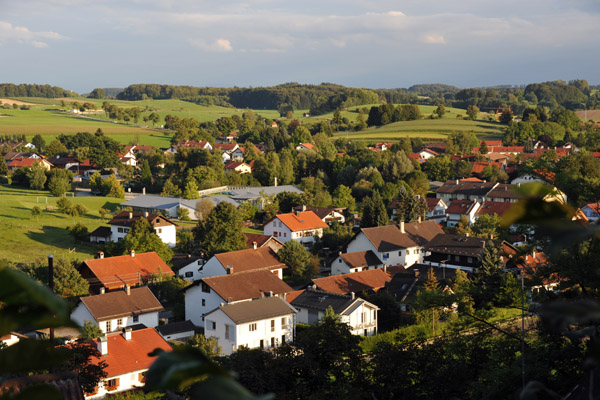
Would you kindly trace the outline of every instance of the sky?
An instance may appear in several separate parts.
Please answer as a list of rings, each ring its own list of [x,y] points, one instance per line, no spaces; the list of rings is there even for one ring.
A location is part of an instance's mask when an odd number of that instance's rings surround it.
[[[516,85],[553,80],[587,79],[592,84],[600,84],[600,1],[596,0],[394,0],[307,0],[303,1],[277,0],[0,0],[0,82],[51,84],[85,94],[94,88],[121,87],[136,83],[229,87],[268,86],[288,82],[311,83],[331,82],[354,87],[377,88],[404,88],[423,83],[442,83],[465,87]]]

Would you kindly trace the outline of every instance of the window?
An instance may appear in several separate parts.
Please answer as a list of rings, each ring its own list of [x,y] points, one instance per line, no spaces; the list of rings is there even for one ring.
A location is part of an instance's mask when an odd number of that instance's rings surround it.
[[[285,329],[286,323],[286,318],[284,317],[282,318],[281,319],[281,325],[282,329]]]
[[[202,282],[202,292],[209,293],[210,293],[210,287],[204,282]]]
[[[133,315],[133,318],[132,319],[134,323],[138,323],[139,321],[139,315]]]
[[[201,302],[202,306],[204,307],[206,304],[205,299],[202,299]]]
[[[157,233],[160,234],[162,233],[162,228],[157,228]]]
[[[193,277],[193,272],[189,271],[190,272],[185,272],[185,277],[188,278]]]
[[[271,332],[274,332],[275,330],[275,320],[271,320]]]
[[[106,332],[110,332],[112,330],[111,325],[111,321],[106,321]]]
[[[284,335],[283,334],[281,338],[281,342],[283,345],[286,341],[286,336]]]
[[[472,263],[473,262],[472,257],[468,257],[467,260],[468,263]]]
[[[252,332],[257,330],[257,323],[253,323],[249,324],[249,331]]]
[[[207,320],[206,323],[207,329],[211,330],[215,330],[216,328],[216,323],[215,321],[211,321]]]
[[[340,258],[338,258],[338,262],[341,263],[342,263],[342,259]]]
[[[284,233],[284,237],[287,237],[287,233],[285,231]]]
[[[202,266],[203,266],[202,260],[198,260],[197,263],[197,265]]]
[[[225,324],[225,339],[229,340],[231,339],[230,334],[231,333],[230,330],[230,325]]]
[[[459,255],[455,255],[455,261],[459,261],[460,260],[460,256]]]
[[[273,336],[271,339],[271,347],[275,347],[276,343],[276,340]]]
[[[117,319],[117,329],[120,329],[122,327],[123,323],[123,322],[122,318],[118,318],[120,319]]]
[[[389,258],[389,253],[385,253],[384,252],[383,257],[384,260]]]
[[[146,382],[145,381],[145,372],[142,372],[138,374],[138,381],[142,383]]]
[[[125,231],[123,230],[125,229],[121,228],[116,229],[118,230],[118,233],[122,233]]]
[[[398,256],[402,256],[402,251],[399,251],[398,254]]]
[[[120,383],[120,379],[119,378],[115,378],[113,379],[107,380],[104,385],[107,391],[112,391],[117,389]]]

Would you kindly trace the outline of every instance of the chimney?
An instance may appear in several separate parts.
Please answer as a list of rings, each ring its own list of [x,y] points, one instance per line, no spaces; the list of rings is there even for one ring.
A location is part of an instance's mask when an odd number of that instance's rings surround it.
[[[261,298],[265,298],[265,292],[261,290],[260,293],[261,291]]]
[[[413,270],[414,274],[415,277],[419,277],[420,273],[421,272],[417,269],[415,269]]]
[[[470,236],[469,232],[466,232],[465,235],[465,237],[469,237]]]
[[[535,248],[534,248],[531,253],[532,256],[535,260],[536,255],[536,251]]]
[[[273,291],[269,291],[269,297],[273,297]]]
[[[278,182],[277,177],[274,177],[274,186],[277,187],[278,186]]]
[[[227,269],[227,274],[230,275],[234,273],[234,267],[233,267],[229,265],[225,268]]]
[[[387,264],[384,264],[383,269],[383,271],[387,273]]]
[[[296,216],[299,216],[300,211],[296,210],[295,213]]]
[[[129,285],[125,285],[125,289],[124,287],[125,292],[127,295],[131,295],[131,287]]]
[[[143,214],[146,219],[148,218],[149,214],[146,210],[144,213],[145,214]]]
[[[353,292],[351,292],[351,299],[354,300],[355,298],[355,293]]]
[[[457,185],[459,184],[459,180],[457,179],[455,182],[456,186]]]
[[[129,212],[129,219],[132,219],[133,217],[133,212]]]
[[[313,284],[311,288],[313,290],[317,290],[317,285],[315,284]]]
[[[127,327],[123,329],[123,336],[126,341],[130,341],[132,338],[132,328],[128,327]]]
[[[142,194],[145,195],[146,193],[146,189],[144,186]]]
[[[405,232],[405,223],[404,221],[400,221],[400,230],[403,235]]]
[[[303,204],[301,208],[301,211],[304,211],[302,212],[306,211],[306,205]]]
[[[100,286],[99,293],[101,294],[105,294],[106,289],[103,285],[101,288]]]
[[[258,242],[254,241],[252,243],[252,248],[255,250],[257,250],[257,243]]]
[[[130,255],[133,259],[135,256],[135,251],[136,250],[132,249],[130,251]]]
[[[108,353],[108,346],[106,334],[105,335],[97,339],[97,348],[101,355],[107,355]]]
[[[417,220],[418,224],[421,224],[422,222],[422,217],[420,216],[418,216]]]
[[[48,274],[49,272],[48,285],[51,290],[55,289],[54,288],[54,274],[53,259],[53,255],[49,253],[48,258]]]
[[[103,259],[104,257],[104,252],[102,251],[98,251],[97,253],[97,257],[95,258],[99,259]]]
[[[492,240],[494,239],[494,235],[493,234],[489,234],[489,239]]]
[[[482,240],[481,243],[481,247],[484,248],[486,247],[486,243],[485,240]]]

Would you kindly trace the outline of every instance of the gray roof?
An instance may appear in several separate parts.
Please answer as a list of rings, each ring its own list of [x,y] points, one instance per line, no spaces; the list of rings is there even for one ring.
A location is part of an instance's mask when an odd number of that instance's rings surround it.
[[[259,198],[262,191],[268,196],[275,195],[285,192],[300,193],[304,192],[295,185],[282,185],[280,186],[251,187],[249,187],[242,189],[236,189],[231,191],[232,195],[231,198],[237,200],[247,200]]]
[[[231,320],[238,324],[292,314],[298,312],[291,305],[284,300],[278,297],[268,297],[250,301],[245,301],[219,306],[218,309],[222,310]],[[215,310],[207,314],[207,316],[216,310]]]
[[[191,331],[194,332],[195,326],[191,321],[187,320],[185,321],[181,321],[157,326],[155,329],[163,336],[187,332]]]
[[[136,197],[121,204],[122,207],[138,207],[142,208],[163,209],[169,209],[178,206],[180,202],[180,198],[170,197],[165,197],[157,195],[142,195]],[[182,204],[185,200],[181,200]]]
[[[349,295],[342,295],[319,290],[307,289],[293,300],[291,303],[294,307],[301,308],[314,309],[320,311],[325,311],[330,305],[336,314],[343,315],[349,315],[360,306],[367,303],[378,309],[377,307],[360,298],[353,298]]]

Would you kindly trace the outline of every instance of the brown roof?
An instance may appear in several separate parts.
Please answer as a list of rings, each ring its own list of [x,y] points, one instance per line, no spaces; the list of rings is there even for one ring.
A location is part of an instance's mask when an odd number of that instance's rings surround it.
[[[256,242],[258,248],[262,247],[271,240],[273,240],[279,243],[283,246],[283,243],[282,243],[277,239],[272,236],[259,234],[249,233],[243,233],[246,237],[247,241],[246,242],[248,247],[251,248],[253,247],[253,243]]]
[[[86,307],[97,321],[99,321],[133,315],[138,315],[144,313],[163,310],[162,305],[153,294],[147,286],[136,288],[131,288],[129,295],[123,290],[85,297],[81,297],[80,300]]]
[[[267,246],[255,249],[248,249],[216,254],[215,256],[225,269],[229,266],[234,268],[234,273],[246,272],[263,269],[273,269],[286,268],[285,264],[278,259],[275,252]]]
[[[370,250],[367,251],[346,253],[341,254],[340,256],[343,261],[352,268],[365,267],[383,264],[375,254]]]
[[[403,224],[405,233],[401,233],[400,225],[391,225],[369,228],[362,228],[361,231],[379,252],[383,252],[412,247],[421,246],[427,243],[437,235],[444,232],[435,221],[430,221],[407,223]]]
[[[469,214],[473,208],[478,202],[470,200],[452,200],[446,210],[446,214]]]
[[[237,324],[292,314],[297,312],[294,308],[284,300],[278,297],[267,297],[250,301],[246,301],[230,304],[226,304],[219,307],[229,318]]]
[[[492,215],[495,214],[499,216],[503,216],[508,209],[514,205],[515,203],[486,201],[482,205],[477,212],[477,214],[488,214]]]
[[[87,260],[83,261],[83,266],[87,267],[94,277],[89,279],[92,284],[98,283],[108,288],[113,288],[120,287],[126,284],[131,285],[137,285],[142,281],[149,278],[152,274],[175,275],[169,266],[154,252],[136,254],[134,258],[129,255]]]
[[[458,194],[479,196],[483,197],[497,184],[490,182],[478,182],[466,181],[462,180],[457,182],[457,181],[450,180],[445,182],[442,186],[437,189],[436,193],[447,194]]]
[[[286,294],[286,301],[288,301],[290,303],[300,295],[305,292],[306,289],[301,289],[303,290],[297,290],[290,293]]]
[[[507,184],[498,184],[498,186],[493,189],[488,193],[486,197],[491,198],[517,199],[523,198],[524,196],[513,191],[512,189],[515,185]]]
[[[135,212],[123,211],[109,221],[109,225],[125,226],[130,227],[134,225],[140,218],[146,218],[152,227],[160,227],[164,226],[177,225],[165,217],[160,215],[140,212]]]
[[[445,204],[441,198],[434,198],[426,197],[425,200],[429,211],[433,211],[441,201],[443,203]]]
[[[387,272],[380,268],[376,269],[357,272],[347,274],[335,275],[327,277],[314,279],[311,282],[317,286],[321,290],[333,293],[342,294],[372,290],[376,291],[385,286],[386,282],[390,281],[394,274],[405,270],[400,266],[395,267],[388,267]]]
[[[485,239],[448,234],[439,234],[429,244],[425,246],[427,250],[437,253],[456,255],[462,255],[472,257],[478,257],[484,249],[487,240]]]
[[[293,289],[273,273],[266,270],[261,270],[257,271],[253,271],[242,274],[235,274],[210,277],[201,279],[223,299],[229,301],[238,301],[256,298],[260,298],[266,293],[272,292],[277,295],[292,292]]]

